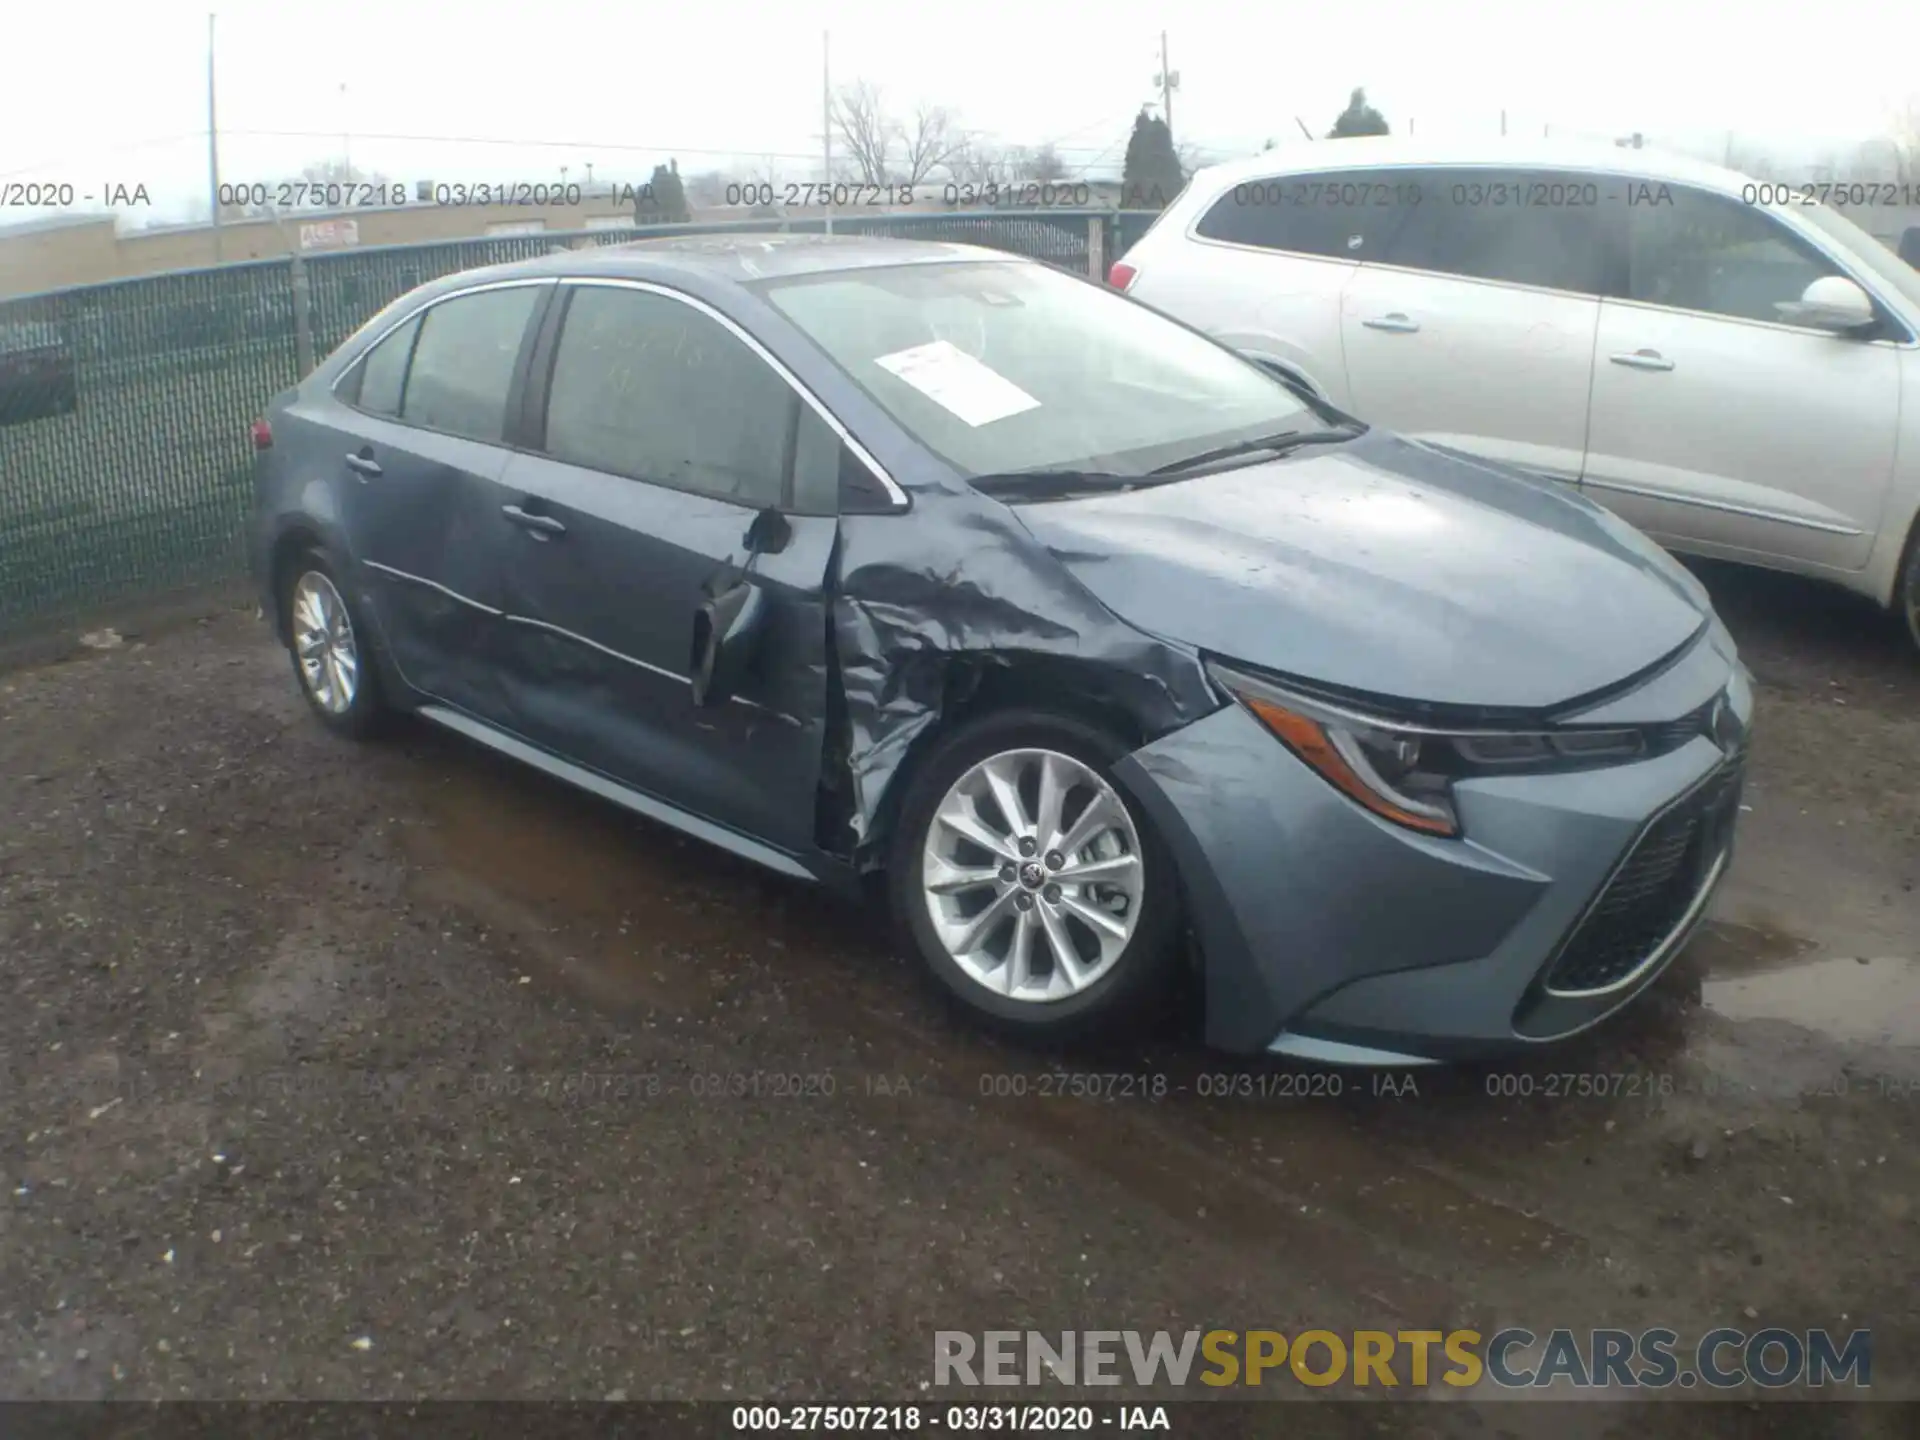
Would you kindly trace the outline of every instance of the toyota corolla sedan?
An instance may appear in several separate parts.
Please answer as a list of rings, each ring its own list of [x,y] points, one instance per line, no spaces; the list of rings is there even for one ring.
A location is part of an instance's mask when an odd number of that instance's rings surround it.
[[[1642,992],[1690,936],[1728,865],[1753,702],[1747,675],[1698,582],[1622,520],[1545,482],[1360,425],[1201,334],[1113,292],[1038,263],[963,246],[847,238],[703,236],[564,255],[439,279],[389,306],[257,422],[256,574],[307,701],[325,726],[358,738],[405,711],[780,873],[860,893],[882,876],[902,938],[938,985],[987,1023],[1036,1040],[1107,1033],[1151,1021],[1196,954],[1210,1044],[1337,1063],[1400,1064],[1497,1053],[1583,1031]]]

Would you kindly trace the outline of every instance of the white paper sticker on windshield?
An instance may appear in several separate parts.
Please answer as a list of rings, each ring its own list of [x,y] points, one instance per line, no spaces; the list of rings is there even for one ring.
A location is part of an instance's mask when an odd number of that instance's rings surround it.
[[[879,357],[875,362],[924,394],[972,427],[979,427],[1038,407],[1040,402],[1000,374],[943,339]]]

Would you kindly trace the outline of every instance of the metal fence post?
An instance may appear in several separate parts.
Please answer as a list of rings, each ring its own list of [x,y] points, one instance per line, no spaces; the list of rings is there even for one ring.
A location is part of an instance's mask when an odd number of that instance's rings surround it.
[[[314,369],[313,341],[311,322],[311,291],[303,256],[296,250],[291,253],[291,292],[294,314],[296,359],[299,376],[303,379]]]
[[[1104,280],[1106,273],[1107,228],[1110,218],[1104,214],[1087,217],[1088,237],[1088,259],[1091,278],[1097,281]]]

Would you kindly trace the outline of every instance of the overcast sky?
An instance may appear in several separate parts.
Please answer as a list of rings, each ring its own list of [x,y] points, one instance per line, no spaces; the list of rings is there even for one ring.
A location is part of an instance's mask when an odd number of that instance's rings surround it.
[[[1817,9],[1704,0],[1488,0],[1458,7],[1384,0],[1278,7],[1219,0],[910,4],[903,0],[710,0],[662,5],[553,0],[514,4],[341,0],[223,0],[218,11],[218,115],[223,180],[279,179],[350,150],[353,163],[401,181],[577,178],[640,178],[669,154],[687,171],[773,162],[779,179],[806,180],[820,148],[822,30],[831,30],[834,81],[871,80],[903,111],[919,101],[950,106],[983,140],[1056,146],[1074,170],[1113,173],[1133,114],[1153,95],[1162,27],[1180,80],[1173,116],[1177,137],[1220,159],[1297,132],[1295,115],[1322,133],[1358,84],[1400,132],[1411,117],[1419,134],[1497,133],[1503,107],[1514,133],[1651,134],[1709,149],[1730,130],[1792,155],[1885,132],[1892,112],[1920,91],[1913,49],[1890,34],[1901,8],[1876,0],[1828,0]],[[158,219],[180,219],[206,198],[206,1],[20,3],[7,18],[8,73],[0,87],[0,180],[146,184]],[[1810,45],[1842,63],[1805,63]]]

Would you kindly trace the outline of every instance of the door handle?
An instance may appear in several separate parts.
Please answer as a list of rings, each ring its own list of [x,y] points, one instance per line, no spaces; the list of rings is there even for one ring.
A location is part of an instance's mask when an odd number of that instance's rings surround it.
[[[566,526],[553,516],[531,513],[512,503],[501,506],[501,511],[509,520],[534,534],[536,538],[544,539],[548,536],[565,534]]]
[[[1362,320],[1364,327],[1395,333],[1414,333],[1419,331],[1420,325],[1402,313],[1395,312],[1382,316]]]
[[[378,476],[382,474],[382,468],[370,454],[358,453],[350,453],[345,456],[347,466],[363,476]]]
[[[1631,368],[1648,371],[1670,371],[1674,369],[1674,362],[1663,357],[1655,350],[1644,348],[1634,352],[1613,353],[1609,358],[1612,363]]]

